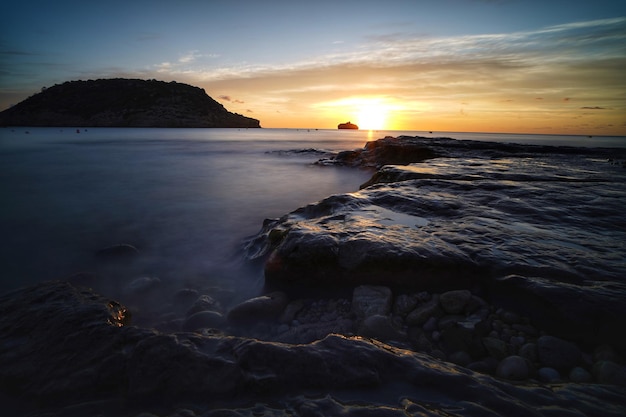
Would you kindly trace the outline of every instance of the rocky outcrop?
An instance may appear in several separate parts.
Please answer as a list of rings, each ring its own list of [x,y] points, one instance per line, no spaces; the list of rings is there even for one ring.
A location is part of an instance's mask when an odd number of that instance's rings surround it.
[[[378,176],[359,192],[336,195],[297,210],[278,219],[266,220],[260,233],[248,242],[246,250],[251,259],[265,259],[265,279],[269,286],[279,288],[304,285],[321,288],[353,287],[364,284],[432,291],[480,288],[496,304],[543,321],[548,328],[567,338],[601,340],[626,347],[626,338],[614,329],[626,318],[626,307],[619,301],[626,292],[626,285],[623,281],[623,242],[626,238],[621,200],[626,190],[626,172],[599,159],[625,151],[497,144],[473,143],[448,139],[386,138],[369,144],[363,149],[320,162],[368,166],[396,162],[380,169]],[[401,166],[411,160],[419,161]]]
[[[256,128],[261,127],[258,120],[229,112],[220,104],[207,95],[203,89],[180,83],[151,80],[125,79],[99,79],[101,80],[73,81],[51,87],[0,113],[0,126],[64,126],[87,127],[193,127]]]
[[[346,123],[341,123],[338,125],[338,129],[352,129],[357,130],[358,128],[358,126],[357,125],[352,123],[349,121]]]
[[[530,415],[545,416],[576,411],[588,416],[618,416],[624,414],[625,389],[617,386],[562,384],[550,387],[516,385],[420,354],[369,339],[331,335],[313,343],[292,345],[217,334],[185,333],[167,334],[128,325],[125,308],[90,291],[78,289],[62,282],[52,282],[18,290],[0,297],[0,395],[4,400],[3,411],[11,415],[142,415],[142,407],[163,416],[184,408],[187,416],[239,415],[261,414],[307,416],[316,410],[325,415],[398,415],[435,416],[453,408],[456,415]],[[506,360],[506,375],[517,376],[520,359]],[[368,401],[357,401],[359,391]],[[251,414],[250,403],[256,404]]]

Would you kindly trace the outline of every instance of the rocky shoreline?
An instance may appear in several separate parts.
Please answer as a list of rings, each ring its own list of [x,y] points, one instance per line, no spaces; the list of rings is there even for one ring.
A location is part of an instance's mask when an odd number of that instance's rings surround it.
[[[619,201],[624,194],[624,168],[607,160],[622,159],[621,151],[477,143],[447,139],[385,138],[360,149],[326,157],[317,163],[377,168],[375,176],[358,192],[330,197],[279,218],[266,220],[260,232],[244,243],[247,260],[264,265],[267,292],[242,302],[225,299],[211,289],[181,288],[155,300],[149,294],[163,284],[156,278],[143,277],[125,282],[124,293],[138,304],[127,307],[88,288],[104,278],[82,273],[66,281],[46,282],[0,296],[0,395],[10,415],[47,416],[301,416],[326,415],[365,416],[475,416],[479,415],[536,416],[620,416],[626,414],[626,340],[622,330],[626,320],[621,243],[626,234]],[[117,245],[98,252],[101,262],[132,261],[137,249],[130,245]],[[131,317],[134,310],[154,308],[160,306],[153,319]]]

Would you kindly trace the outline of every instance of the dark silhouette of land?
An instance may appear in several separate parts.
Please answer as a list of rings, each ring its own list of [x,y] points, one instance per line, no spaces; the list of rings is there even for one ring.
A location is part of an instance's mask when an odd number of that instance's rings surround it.
[[[40,126],[61,127],[65,126],[88,127],[184,127],[227,128],[260,128],[259,120],[229,112],[219,103],[206,94],[204,89],[180,83],[151,80],[127,79],[100,79],[85,81],[71,81],[45,89],[39,93],[0,113],[0,126]]]

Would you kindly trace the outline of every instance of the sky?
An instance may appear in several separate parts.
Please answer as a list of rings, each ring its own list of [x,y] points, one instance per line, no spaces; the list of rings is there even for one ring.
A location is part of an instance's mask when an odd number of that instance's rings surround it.
[[[234,112],[259,119],[264,128],[336,128],[338,123],[352,121],[364,129],[602,135],[626,135],[626,0],[343,0],[326,1],[162,0],[53,1],[23,0],[4,6],[0,18],[0,110],[4,110],[47,87],[67,81],[122,77],[181,82],[204,88],[207,94]]]

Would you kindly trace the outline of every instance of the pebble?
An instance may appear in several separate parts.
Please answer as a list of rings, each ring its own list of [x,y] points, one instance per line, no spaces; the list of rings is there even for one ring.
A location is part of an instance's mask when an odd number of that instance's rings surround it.
[[[409,326],[421,326],[432,317],[440,317],[443,313],[439,306],[439,298],[436,294],[432,299],[420,305],[407,316],[406,321]]]
[[[396,298],[393,308],[394,313],[399,316],[406,317],[409,313],[415,309],[418,303],[418,299],[417,295],[400,294]]]
[[[375,315],[387,315],[391,312],[392,300],[392,291],[388,287],[380,286],[363,285],[355,288],[353,292],[352,303],[352,310],[357,317],[361,319]]]

